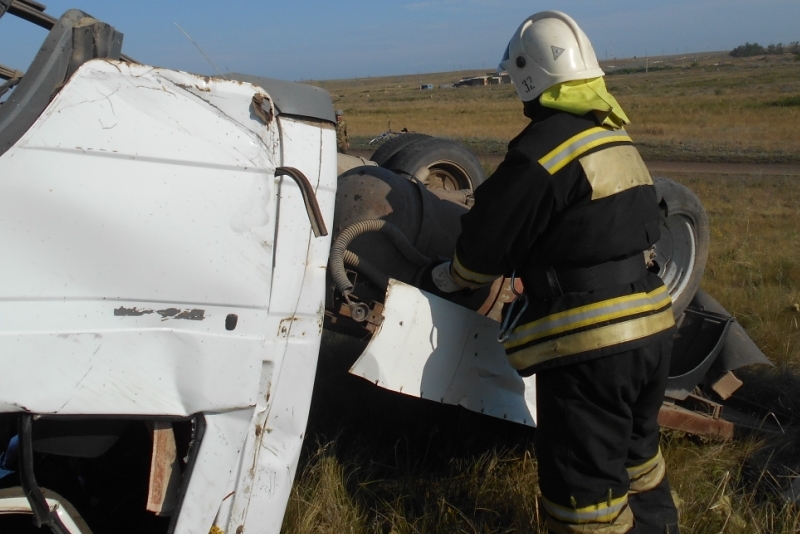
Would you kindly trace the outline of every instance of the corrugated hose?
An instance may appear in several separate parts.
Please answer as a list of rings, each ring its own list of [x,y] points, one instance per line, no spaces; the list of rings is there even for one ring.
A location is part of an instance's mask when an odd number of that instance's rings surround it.
[[[347,277],[344,262],[356,268],[376,284],[382,287],[388,285],[388,277],[372,265],[347,249],[349,245],[357,236],[370,232],[379,232],[389,237],[396,248],[404,257],[414,264],[420,267],[428,265],[431,259],[418,251],[398,227],[389,222],[377,219],[358,221],[344,229],[336,238],[332,246],[330,258],[331,275],[337,288],[348,301],[348,295],[352,293],[354,287]]]

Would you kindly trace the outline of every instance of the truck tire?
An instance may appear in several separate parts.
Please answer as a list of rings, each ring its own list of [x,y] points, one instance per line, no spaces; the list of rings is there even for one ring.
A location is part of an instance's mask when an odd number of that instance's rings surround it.
[[[418,133],[404,133],[396,136],[388,140],[375,150],[370,159],[379,165],[382,165],[398,152],[412,144],[423,139],[431,138],[430,135]]]
[[[473,190],[486,179],[482,166],[475,156],[466,147],[455,141],[439,138],[421,139],[399,151],[381,166],[393,171],[418,177],[430,189],[463,190]]]
[[[676,318],[680,316],[692,300],[700,285],[708,257],[710,238],[708,218],[698,197],[690,190],[681,184],[665,178],[655,177],[654,181],[661,214],[660,229],[661,235],[655,249],[656,261],[659,267],[659,275],[663,280],[668,289],[673,301],[673,311]]]

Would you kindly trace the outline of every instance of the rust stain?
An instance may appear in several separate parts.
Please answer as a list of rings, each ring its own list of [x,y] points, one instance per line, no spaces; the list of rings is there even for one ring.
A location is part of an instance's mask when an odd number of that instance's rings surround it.
[[[274,110],[270,98],[266,94],[260,93],[255,93],[252,99],[252,106],[254,112],[264,124],[269,125],[272,121],[274,117]]]
[[[300,320],[294,316],[290,316],[281,320],[279,326],[278,335],[282,337],[286,335],[289,331],[292,323]]]

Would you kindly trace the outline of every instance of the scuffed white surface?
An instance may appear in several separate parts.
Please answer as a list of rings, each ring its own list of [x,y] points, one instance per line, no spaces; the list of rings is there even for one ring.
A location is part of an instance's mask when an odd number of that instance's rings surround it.
[[[385,320],[378,333],[374,335],[366,350],[350,370],[352,374],[363,377],[381,387],[408,395],[463,407],[473,411],[535,427],[535,382],[533,377],[522,379],[507,361],[502,345],[497,340],[499,324],[472,311],[392,279],[387,292],[384,313]]]
[[[326,225],[331,229],[336,187],[335,131],[332,124],[279,117],[266,125],[251,113],[251,98],[263,88],[145,66],[100,60],[83,65],[19,142],[0,157],[0,313],[0,362],[7,371],[0,375],[0,412],[88,415],[186,416],[201,413],[208,423],[175,533],[206,533],[219,513],[233,525],[226,531],[279,532],[305,432],[322,328],[326,269],[331,237],[314,238],[300,191],[291,179],[273,176],[276,166],[294,166],[307,176],[315,190]],[[235,331],[224,328],[228,314],[239,316]]]
[[[314,239],[299,189],[291,179],[283,177],[277,184],[278,214],[268,333],[274,343],[274,369],[264,366],[255,411],[241,456],[242,463],[232,490],[237,492],[233,503],[221,507],[216,524],[226,532],[235,532],[243,526],[245,532],[279,533],[301,451],[312,394],[323,323],[326,268],[331,236]],[[297,168],[303,172],[313,186],[327,225],[331,230],[336,189],[336,145],[333,126],[280,117],[283,146],[283,165]]]
[[[201,302],[263,308],[268,306],[276,210],[274,170],[280,163],[278,121],[265,125],[251,117],[251,98],[261,88],[237,82],[206,82],[203,77],[144,66],[95,59],[81,67],[25,135],[0,158],[0,239],[4,250],[0,262],[0,300],[59,299],[113,299],[172,304]]]

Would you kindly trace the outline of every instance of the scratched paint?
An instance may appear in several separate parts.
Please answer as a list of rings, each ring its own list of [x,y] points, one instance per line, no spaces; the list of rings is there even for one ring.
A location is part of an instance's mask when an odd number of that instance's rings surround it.
[[[141,316],[147,314],[152,314],[154,310],[148,309],[139,309],[135,307],[131,308],[126,308],[121,306],[121,307],[114,309],[114,316]]]
[[[168,308],[159,310],[132,308],[121,307],[114,309],[114,316],[140,316],[148,314],[157,313],[162,317],[162,320],[174,319],[197,320],[205,320],[205,310],[201,309],[187,309],[183,310],[178,308]]]

